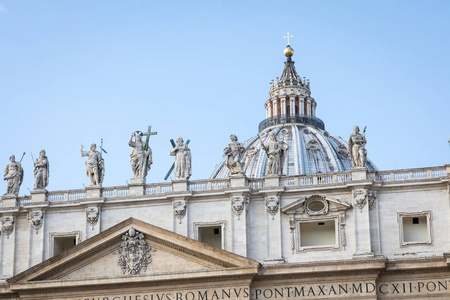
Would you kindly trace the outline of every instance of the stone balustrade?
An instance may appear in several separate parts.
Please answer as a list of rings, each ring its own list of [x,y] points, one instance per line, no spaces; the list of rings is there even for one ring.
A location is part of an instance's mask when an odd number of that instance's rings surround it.
[[[411,169],[368,172],[364,169],[337,173],[321,173],[309,175],[282,177],[269,177],[254,179],[249,178],[243,181],[238,181],[238,186],[232,183],[233,179],[219,179],[188,181],[186,183],[186,190],[195,193],[224,190],[240,187],[247,187],[254,191],[262,189],[268,189],[276,187],[293,188],[314,187],[312,186],[344,185],[356,180],[361,180],[361,171],[367,181],[377,183],[385,184],[399,182],[429,180],[450,177],[450,165],[436,167]],[[24,206],[44,200],[50,203],[76,201],[90,198],[87,190],[81,189],[76,190],[54,191],[39,194],[35,192],[28,196],[21,197],[17,197],[16,206]],[[97,188],[102,198],[123,198],[136,196],[136,194],[130,193],[130,186],[118,186],[114,187]],[[169,194],[175,191],[180,191],[173,188],[174,182],[167,183],[155,183],[143,185],[142,195],[156,195]],[[4,198],[0,202],[0,207],[11,206],[10,201],[8,205],[4,205]],[[87,189],[96,189],[94,186]],[[355,176],[356,172],[358,172],[358,176]]]

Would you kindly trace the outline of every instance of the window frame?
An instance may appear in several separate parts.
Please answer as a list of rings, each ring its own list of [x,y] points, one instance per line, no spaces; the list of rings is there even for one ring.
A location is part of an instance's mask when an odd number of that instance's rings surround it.
[[[82,232],[80,231],[73,231],[71,232],[53,232],[49,234],[50,238],[49,253],[49,257],[53,257],[56,255],[54,254],[55,248],[55,238],[74,237],[76,242],[75,246],[79,244],[81,241],[82,236]]]
[[[341,250],[342,246],[343,246],[341,241],[342,239],[341,231],[345,223],[340,222],[343,218],[345,221],[345,217],[340,215],[332,215],[330,216],[326,216],[303,218],[296,218],[295,229],[296,233],[295,238],[296,236],[296,252],[299,253],[307,251],[316,250]],[[325,245],[309,246],[301,246],[301,224],[308,223],[330,222],[328,221],[334,221],[335,228],[334,229],[335,236],[334,239],[334,244]]]
[[[194,239],[199,242],[199,228],[212,227],[220,227],[221,229],[221,248],[219,249],[226,250],[226,244],[225,233],[227,228],[226,223],[228,223],[224,220],[220,220],[222,221],[208,222],[195,222],[193,223]]]
[[[423,211],[421,212],[402,212],[398,213],[399,236],[400,247],[405,247],[417,245],[433,245],[432,222],[432,211]],[[406,242],[404,238],[404,233],[403,222],[404,218],[414,218],[426,217],[427,223],[427,234],[428,236],[427,241],[422,241]]]

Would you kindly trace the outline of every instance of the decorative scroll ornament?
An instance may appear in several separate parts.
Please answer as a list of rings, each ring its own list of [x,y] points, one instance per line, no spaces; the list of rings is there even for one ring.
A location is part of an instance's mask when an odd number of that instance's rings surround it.
[[[367,191],[363,189],[356,189],[358,190],[353,190],[354,205],[360,209],[362,211],[366,203],[367,197]]]
[[[118,263],[122,270],[122,274],[128,273],[133,275],[135,274],[139,274],[141,270],[146,271],[147,267],[151,262],[151,256],[150,252],[154,252],[155,250],[145,242],[144,235],[133,228],[132,227],[129,231],[122,236],[123,241],[119,249],[119,259]]]
[[[185,216],[186,212],[186,201],[184,200],[177,200],[173,202],[173,206],[174,214],[179,220],[180,225],[181,223],[181,221],[184,216]]]
[[[29,216],[30,222],[31,227],[36,230],[36,234],[38,234],[38,230],[42,227],[43,223],[43,212],[41,211],[31,211]]]
[[[272,214],[272,219],[273,219],[279,208],[279,197],[275,196],[270,196],[266,198],[266,203],[267,211],[271,216]]]
[[[247,201],[246,197],[240,196],[234,196],[232,197],[231,198],[231,205],[234,213],[238,216],[238,220],[240,220],[240,216],[244,210],[245,208],[245,204],[248,200]]]
[[[13,232],[14,228],[14,217],[12,216],[6,216],[1,219],[2,225],[2,231],[7,234],[7,239],[9,239],[9,235]]]
[[[369,190],[368,192],[369,206],[370,208],[375,207],[376,203],[377,193],[376,191]]]
[[[94,229],[94,225],[98,222],[99,215],[99,211],[98,207],[90,207],[86,208],[86,217],[87,221],[91,226],[92,230]]]

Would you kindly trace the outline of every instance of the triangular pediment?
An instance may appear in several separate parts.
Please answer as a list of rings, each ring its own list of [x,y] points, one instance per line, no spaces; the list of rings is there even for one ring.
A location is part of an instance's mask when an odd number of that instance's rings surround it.
[[[74,288],[91,284],[100,285],[110,285],[139,282],[153,283],[174,280],[178,281],[225,276],[253,276],[258,273],[259,263],[241,256],[213,247],[133,218],[130,218],[116,225],[81,243],[70,250],[47,260],[13,277],[8,280],[12,290],[33,289],[48,289],[57,288],[62,284]]]
[[[320,195],[312,195],[307,197],[303,197],[297,200],[282,207],[281,210],[284,213],[289,215],[306,213],[311,214],[323,214],[320,212],[326,213],[329,211],[342,211],[347,209],[351,207],[351,204],[334,197],[328,197]],[[313,203],[318,210],[311,209]],[[321,202],[323,205],[322,209],[320,209]]]

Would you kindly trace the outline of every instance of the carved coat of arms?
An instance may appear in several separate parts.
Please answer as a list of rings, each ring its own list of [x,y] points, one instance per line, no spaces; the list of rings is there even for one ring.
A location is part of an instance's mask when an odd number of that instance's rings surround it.
[[[144,238],[144,234],[137,231],[132,227],[129,231],[122,236],[123,241],[119,249],[119,259],[118,263],[122,270],[122,274],[128,273],[133,275],[135,274],[139,274],[141,270],[146,271],[148,265],[151,261],[151,256],[150,252],[154,252],[155,251],[151,246],[147,244]]]

